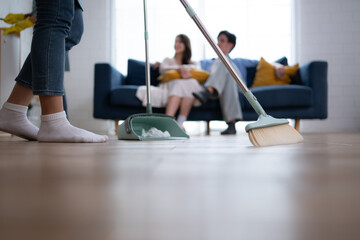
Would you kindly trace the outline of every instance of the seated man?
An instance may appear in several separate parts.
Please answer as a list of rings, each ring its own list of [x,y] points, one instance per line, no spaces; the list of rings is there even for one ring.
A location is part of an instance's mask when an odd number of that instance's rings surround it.
[[[242,119],[242,115],[238,94],[238,89],[237,85],[235,81],[220,59],[216,59],[213,63],[210,70],[211,74],[206,83],[205,84],[205,89],[199,92],[194,92],[193,94],[202,104],[206,103],[208,99],[214,99],[219,98],[220,103],[224,120],[228,123],[228,128],[220,134],[236,134],[235,123]],[[234,69],[239,75],[239,71],[235,65],[228,56],[228,55],[235,46],[236,44],[236,36],[228,31],[221,31],[217,38],[219,47],[228,58]]]
[[[239,88],[236,82],[220,59],[216,59],[213,63],[210,70],[211,74],[207,80],[202,91],[192,93],[203,105],[210,99],[219,99],[224,120],[225,120],[229,127],[224,131],[220,133],[223,135],[236,134],[235,123],[243,118],[238,94],[239,94]],[[236,45],[236,36],[228,31],[221,31],[217,38],[219,47],[228,59],[235,71],[240,77],[240,72],[228,55]],[[281,78],[285,72],[283,66],[280,64],[276,64],[275,67],[277,76]]]

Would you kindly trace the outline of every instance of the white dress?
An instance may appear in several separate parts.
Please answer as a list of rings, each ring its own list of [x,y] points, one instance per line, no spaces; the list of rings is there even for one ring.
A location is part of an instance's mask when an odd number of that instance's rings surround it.
[[[158,87],[151,86],[151,102],[152,106],[157,107],[165,107],[170,96],[177,96],[187,98],[195,98],[192,94],[194,92],[201,91],[202,87],[196,79],[191,78],[189,79],[175,79],[164,83],[160,83]],[[177,64],[174,58],[165,58],[163,62],[160,65],[160,74],[164,74],[167,70],[179,69],[180,66]],[[136,95],[142,102],[142,106],[146,106],[147,102],[146,95],[146,87],[142,86],[138,88]],[[190,68],[195,69],[200,69],[200,64],[192,62],[191,64],[185,65]],[[202,104],[196,99],[194,102],[193,106],[199,106]]]

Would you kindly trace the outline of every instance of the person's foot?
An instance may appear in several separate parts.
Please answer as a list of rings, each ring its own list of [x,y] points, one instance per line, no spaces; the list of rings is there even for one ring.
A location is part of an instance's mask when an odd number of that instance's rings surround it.
[[[29,121],[26,114],[27,114],[28,107],[22,105],[14,104],[6,102],[3,107],[0,111],[0,130],[17,136],[31,141],[37,140],[37,135],[40,128],[37,127]]]
[[[221,131],[221,135],[235,135],[236,133],[235,123],[231,122],[228,122],[230,123],[226,123],[228,124],[228,128],[222,132]]]
[[[39,142],[61,142],[84,143],[99,143],[106,142],[109,138],[105,135],[98,135],[88,131],[72,126],[67,119],[64,111],[62,112],[46,115],[41,116],[41,125],[37,136]]]
[[[202,104],[204,104],[210,99],[214,99],[214,97],[207,88],[205,88],[201,91],[195,92],[192,93],[195,98],[199,100]]]

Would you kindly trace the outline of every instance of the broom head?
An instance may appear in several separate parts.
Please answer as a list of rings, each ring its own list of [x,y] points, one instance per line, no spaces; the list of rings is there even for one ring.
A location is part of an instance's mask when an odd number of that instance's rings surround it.
[[[276,119],[268,115],[260,115],[257,121],[246,126],[246,132],[248,132],[249,138],[253,145],[258,147],[276,145],[290,144],[294,144],[302,142],[303,138],[299,132],[289,125],[289,122],[285,119]]]

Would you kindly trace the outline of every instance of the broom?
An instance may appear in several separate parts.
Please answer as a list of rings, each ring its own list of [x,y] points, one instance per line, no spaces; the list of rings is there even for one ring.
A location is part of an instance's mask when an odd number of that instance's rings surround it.
[[[256,98],[243,82],[241,79],[232,67],[228,60],[221,50],[210,35],[195,12],[186,0],[179,0],[183,5],[190,16],[194,21],[217,54],[232,76],[240,87],[246,98],[259,116],[258,120],[256,122],[248,124],[245,128],[251,142],[255,146],[265,146],[285,144],[293,144],[303,142],[303,137],[294,128],[289,125],[289,121],[285,119],[277,119],[267,115]]]

